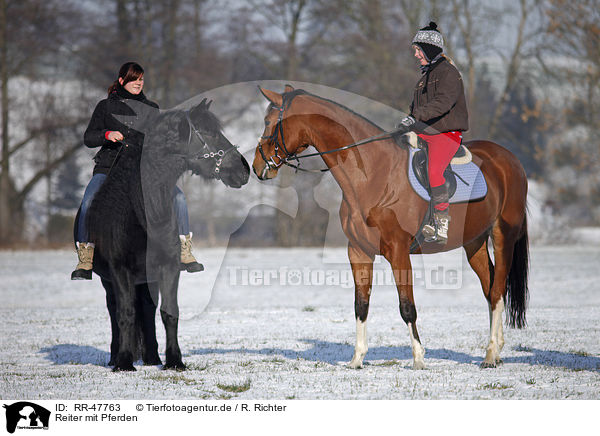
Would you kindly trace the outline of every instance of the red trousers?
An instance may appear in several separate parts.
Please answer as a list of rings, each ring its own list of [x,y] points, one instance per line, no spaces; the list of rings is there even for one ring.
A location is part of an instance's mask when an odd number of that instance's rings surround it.
[[[428,146],[428,172],[431,188],[445,184],[445,180],[443,173],[457,151],[460,145],[462,138],[462,132],[458,131],[449,132],[433,135],[418,134],[418,136],[427,142]]]

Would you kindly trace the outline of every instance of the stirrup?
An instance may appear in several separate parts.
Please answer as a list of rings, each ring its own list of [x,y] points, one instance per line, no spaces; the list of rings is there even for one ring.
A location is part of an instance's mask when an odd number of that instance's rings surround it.
[[[434,223],[430,222],[424,226],[421,232],[423,234],[425,242],[431,243],[446,244],[448,239],[448,233],[450,218],[450,216],[436,217],[434,213],[433,222]]]

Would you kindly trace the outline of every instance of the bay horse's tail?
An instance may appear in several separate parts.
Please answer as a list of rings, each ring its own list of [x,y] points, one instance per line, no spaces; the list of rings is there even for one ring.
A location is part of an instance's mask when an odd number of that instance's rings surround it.
[[[529,249],[527,225],[527,218],[525,214],[521,231],[521,235],[515,244],[513,252],[513,258],[507,281],[506,305],[507,307],[507,324],[511,327],[520,329],[526,327],[526,310],[529,296],[528,283],[529,257]]]

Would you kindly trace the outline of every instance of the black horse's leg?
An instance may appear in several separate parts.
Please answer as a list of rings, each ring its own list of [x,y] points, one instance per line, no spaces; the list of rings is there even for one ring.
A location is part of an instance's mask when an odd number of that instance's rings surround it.
[[[135,312],[135,290],[134,277],[123,266],[116,266],[111,268],[114,288],[116,299],[116,307],[117,321],[119,332],[119,349],[115,361],[113,371],[135,371],[133,364],[136,345]]]
[[[178,342],[178,319],[179,311],[178,307],[177,294],[180,271],[179,268],[179,259],[175,257],[175,262],[170,262],[161,266],[161,278],[159,284],[161,299],[161,316],[166,332],[166,361],[164,367],[166,369],[184,370],[186,368],[182,361],[181,351]]]
[[[110,350],[110,360],[108,364],[110,366],[115,366],[115,360],[119,350],[119,327],[117,322],[116,305],[116,298],[113,286],[111,282],[102,278],[101,281],[106,293],[106,302],[111,324],[111,334],[112,336]]]
[[[142,358],[145,365],[163,365],[158,353],[158,344],[156,338],[155,318],[157,305],[152,297],[147,282],[136,286],[138,314],[141,319],[141,325],[143,337],[142,348]]]

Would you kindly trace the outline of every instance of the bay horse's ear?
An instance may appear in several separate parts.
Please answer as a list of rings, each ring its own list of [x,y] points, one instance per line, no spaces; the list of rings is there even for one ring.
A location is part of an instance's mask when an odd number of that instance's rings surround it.
[[[281,94],[276,93],[276,92],[265,89],[259,86],[258,88],[265,98],[270,101],[270,102],[276,106],[281,107],[283,100],[283,98]]]
[[[284,92],[289,92],[294,91],[294,87],[292,85],[288,84],[286,84],[285,87]]]

